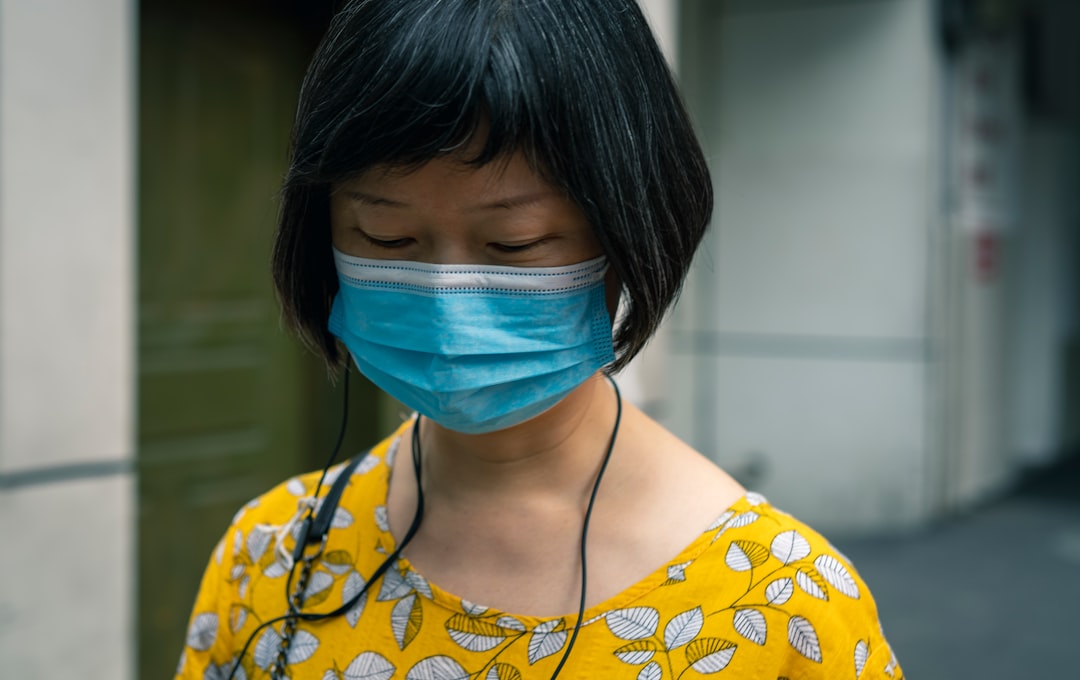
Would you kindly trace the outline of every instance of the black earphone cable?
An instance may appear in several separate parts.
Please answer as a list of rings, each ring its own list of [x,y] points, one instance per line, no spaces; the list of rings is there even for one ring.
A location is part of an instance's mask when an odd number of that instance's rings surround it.
[[[617,410],[615,421],[606,451],[594,482],[583,520],[580,542],[581,576],[581,588],[578,615],[565,651],[550,680],[555,680],[561,672],[568,659],[583,624],[583,619],[586,606],[586,582],[587,578],[586,541],[589,524],[601,481],[610,460],[621,422],[622,408],[621,394],[615,381],[609,376],[605,375],[612,386],[616,397]]]
[[[379,566],[358,593],[333,611],[322,613],[307,613],[299,611],[293,604],[291,585],[296,567],[301,560],[313,519],[313,511],[309,510],[298,536],[292,565],[287,578],[286,599],[290,609],[289,613],[266,620],[256,627],[248,637],[230,670],[227,680],[233,680],[242,660],[258,634],[267,627],[285,621],[316,621],[339,616],[350,610],[379,578],[386,572],[413,538],[419,529],[424,508],[424,499],[421,491],[418,495],[416,510],[412,521],[400,544],[396,548]],[[348,410],[348,369],[344,380],[343,414],[342,423],[334,449],[317,484],[313,498],[317,498],[327,473],[342,446],[346,429]],[[420,475],[419,440],[419,417],[417,417],[412,439],[412,455],[414,470],[418,480]]]
[[[283,621],[312,622],[340,616],[352,608],[400,557],[402,552],[415,536],[421,524],[425,505],[423,486],[421,482],[422,464],[420,437],[420,414],[413,423],[411,450],[414,473],[417,484],[417,506],[410,526],[395,550],[385,559],[355,595],[336,609],[322,613],[307,613],[298,611],[303,602],[295,602],[291,595],[291,585],[296,567],[301,559],[308,540],[314,513],[310,508],[298,536],[293,561],[286,582],[286,598],[289,608],[289,613],[264,621],[250,634],[230,670],[227,680],[233,680],[242,660],[256,637],[264,628]],[[583,624],[587,586],[587,532],[601,481],[611,458],[621,421],[622,401],[618,386],[610,376],[605,376],[613,387],[617,406],[616,416],[609,442],[591,490],[583,520],[580,542],[581,576],[581,588],[577,620],[562,657],[550,679],[555,680],[564,668]],[[317,484],[313,498],[317,498],[325,477],[343,443],[348,411],[348,370],[344,386],[345,390],[343,419],[337,442]],[[325,540],[325,534],[318,539]]]
[[[318,499],[320,492],[330,468],[336,459],[343,444],[347,429],[349,400],[349,383],[350,369],[347,364],[344,372],[343,387],[342,414],[338,434],[330,455],[323,468],[311,498]],[[314,520],[315,512],[313,504],[304,518],[297,536],[293,554],[293,562],[288,574],[285,586],[286,600],[289,604],[291,614],[296,614],[291,595],[296,562],[301,558],[309,536],[311,525]]]

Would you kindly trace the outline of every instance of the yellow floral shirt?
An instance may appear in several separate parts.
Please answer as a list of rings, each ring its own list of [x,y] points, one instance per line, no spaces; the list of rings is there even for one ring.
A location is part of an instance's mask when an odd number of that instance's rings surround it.
[[[750,492],[726,511],[679,555],[638,584],[585,612],[583,625],[560,678],[691,679],[709,675],[721,679],[901,679],[901,671],[881,631],[872,595],[847,560],[817,533]],[[577,616],[539,618],[498,611],[444,592],[401,559],[347,613],[329,620],[300,623],[287,656],[286,673],[294,680],[512,680],[549,678],[562,657]],[[318,478],[315,473],[292,479],[243,507],[212,554],[195,604],[176,677],[187,680],[225,680],[249,636],[255,636],[234,677],[246,680],[269,677],[279,647],[281,622],[254,632],[260,623],[286,613],[287,557],[294,545],[290,532]],[[392,461],[399,444],[396,435],[379,444],[356,468],[342,496],[323,552],[311,570],[302,611],[330,612],[357,594],[395,545],[387,524],[385,503]],[[332,468],[327,486],[343,468]]]

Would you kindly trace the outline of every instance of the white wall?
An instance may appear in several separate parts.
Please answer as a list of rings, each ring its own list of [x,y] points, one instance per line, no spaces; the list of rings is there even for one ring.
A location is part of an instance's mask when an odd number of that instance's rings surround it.
[[[717,206],[712,231],[697,261],[686,299],[677,311],[672,337],[675,429],[725,467],[747,479],[774,502],[824,530],[849,532],[910,525],[926,517],[928,461],[927,401],[929,237],[939,215],[938,90],[930,0],[863,0],[855,2],[744,0],[705,4],[699,22],[699,114],[714,166]]]
[[[131,0],[0,0],[0,533],[5,539],[0,555],[0,667],[5,677],[127,678],[131,676],[134,512],[133,449],[133,228],[135,3]]]
[[[1063,400],[1066,388],[1066,348],[1078,304],[1071,295],[1076,273],[1069,230],[1075,230],[1080,222],[1080,137],[1069,126],[1045,121],[1031,121],[1025,133],[1023,176],[1023,196],[1008,261],[1010,286],[1008,307],[1009,373],[1009,402],[1010,450],[1022,463],[1038,465],[1050,462],[1066,449]]]

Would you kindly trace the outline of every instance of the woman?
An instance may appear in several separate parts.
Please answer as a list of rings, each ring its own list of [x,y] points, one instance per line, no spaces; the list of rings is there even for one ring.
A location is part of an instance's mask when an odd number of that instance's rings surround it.
[[[676,296],[710,216],[712,198],[709,174],[667,67],[634,0],[356,0],[338,14],[314,59],[301,92],[274,258],[275,281],[289,322],[335,367],[351,359],[369,379],[419,413],[388,439],[346,465],[291,480],[244,507],[213,554],[197,600],[177,677],[408,678],[677,678],[719,673],[732,678],[898,678],[902,675],[881,632],[871,594],[848,563],[823,538],[752,493],[620,397],[607,375],[619,370],[644,346]]]

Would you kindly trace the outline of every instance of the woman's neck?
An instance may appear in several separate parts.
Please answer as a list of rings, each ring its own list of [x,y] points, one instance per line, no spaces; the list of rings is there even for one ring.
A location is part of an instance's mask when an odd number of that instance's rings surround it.
[[[448,430],[427,419],[420,421],[424,495],[448,503],[470,503],[482,498],[519,497],[524,493],[532,497],[563,497],[574,502],[590,487],[611,439],[616,410],[616,397],[613,389],[601,374],[597,373],[555,406],[539,416],[511,428],[483,435],[467,435]]]

